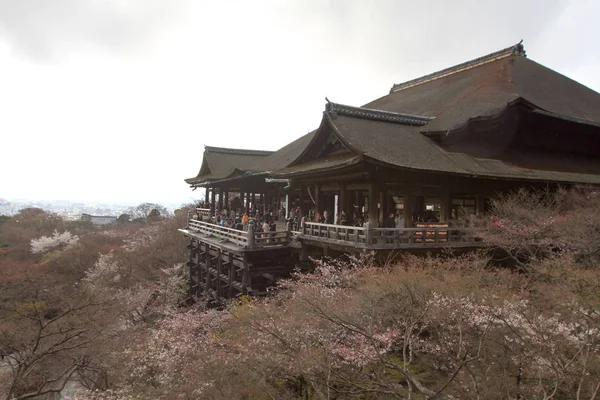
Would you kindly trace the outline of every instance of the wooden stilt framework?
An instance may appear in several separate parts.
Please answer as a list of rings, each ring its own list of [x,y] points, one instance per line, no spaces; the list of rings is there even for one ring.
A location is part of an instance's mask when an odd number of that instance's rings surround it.
[[[199,298],[203,296],[217,300],[229,299],[244,295],[260,296],[266,294],[269,287],[274,285],[277,279],[288,277],[296,264],[291,247],[281,247],[251,251],[233,249],[208,240],[192,237],[188,246],[189,252],[189,257],[187,265],[189,269],[189,298]]]

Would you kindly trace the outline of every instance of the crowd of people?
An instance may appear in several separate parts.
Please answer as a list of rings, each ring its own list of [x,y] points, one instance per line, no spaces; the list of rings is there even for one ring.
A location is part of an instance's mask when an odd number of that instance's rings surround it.
[[[236,210],[225,209],[220,211],[210,213],[211,217],[203,216],[197,213],[197,218],[209,222],[225,227],[246,231],[248,230],[248,226],[252,225],[255,232],[276,231],[276,220],[285,220],[292,230],[298,230],[302,222],[305,221],[346,226],[363,227],[368,220],[361,212],[355,212],[351,218],[345,210],[340,211],[334,216],[327,210],[320,211],[314,208],[308,211],[308,213],[302,213],[299,206],[294,206],[290,208],[287,219],[284,219],[285,213],[284,209],[277,213],[270,212],[262,213],[255,208],[251,208],[248,212],[244,212],[240,209]],[[397,212],[390,212],[384,220],[382,227],[400,229],[405,228],[403,210],[397,210]],[[199,208],[209,209],[209,205],[201,201],[198,205]]]

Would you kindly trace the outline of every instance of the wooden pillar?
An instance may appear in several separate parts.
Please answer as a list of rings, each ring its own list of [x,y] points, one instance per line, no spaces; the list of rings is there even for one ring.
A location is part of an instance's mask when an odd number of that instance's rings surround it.
[[[241,281],[242,288],[242,293],[246,294],[247,292],[248,294],[247,288],[249,284],[250,278],[248,261],[247,260],[247,254],[244,254],[243,259],[242,283]]]
[[[239,197],[241,201],[241,212],[243,213],[245,210],[245,195],[244,191],[241,191]]]
[[[354,214],[356,210],[356,216],[359,218],[363,218],[364,221],[364,216],[362,216],[361,192],[360,190],[356,190],[354,191],[355,199],[355,204],[358,208],[352,208],[351,212],[352,214],[351,219],[351,223],[355,225],[356,221],[354,221]]]
[[[263,208],[263,214],[267,214],[271,211],[270,204],[271,199],[270,192],[267,190],[265,193],[264,197]]]
[[[224,201],[223,208],[225,209],[229,209],[229,192],[227,191],[224,192],[223,201]]]
[[[213,212],[217,211],[216,210],[215,205],[216,207],[215,200],[215,188],[211,188],[211,198],[210,207]]]
[[[449,189],[443,189],[440,195],[441,208],[440,213],[440,222],[446,222],[446,223],[450,220],[451,216],[451,197]]]
[[[222,255],[221,248],[217,248],[217,263],[216,268],[217,272],[216,287],[216,291],[217,295],[219,298],[223,297],[222,286],[221,276],[222,272]]]
[[[255,208],[256,208],[256,197],[254,191],[251,195],[251,199],[252,207]]]
[[[266,197],[265,193],[261,192],[260,195],[260,199],[259,201],[263,210],[263,214],[264,214],[266,206]]]
[[[477,193],[476,198],[476,214],[477,216],[481,216],[484,214],[485,202],[485,198],[482,193]]]
[[[228,291],[227,298],[232,298],[233,296],[233,291],[234,287],[233,284],[235,280],[235,273],[236,271],[235,266],[233,262],[233,253],[230,252],[228,255],[229,264],[228,279],[229,284],[228,285]]]
[[[321,210],[321,201],[320,188],[318,184],[316,185],[315,186],[315,219],[318,213],[319,214],[323,215],[323,210]],[[321,222],[319,221],[314,221],[317,222]]]
[[[415,203],[416,199],[414,194],[409,190],[407,190],[404,196],[404,224],[405,228],[413,228],[413,215]]]
[[[304,193],[306,190],[306,186],[302,185],[300,185],[300,194],[299,198],[300,204],[300,208],[298,211],[298,218],[301,219],[304,215]]]
[[[204,199],[205,207],[207,207],[209,203],[209,189],[207,186],[205,189],[205,194]]]
[[[378,199],[378,188],[374,182],[369,183],[368,208],[368,221],[371,222],[371,227],[375,227],[377,225],[378,215],[377,203]]]
[[[277,187],[276,210],[276,216],[279,221],[279,216],[281,208],[281,207],[282,187],[280,186]]]
[[[342,185],[338,199],[338,211],[340,219],[340,224],[341,222],[341,215],[342,211],[345,211],[347,215],[348,214],[347,203],[347,199],[348,199],[346,187],[345,185]]]
[[[378,221],[380,227],[383,227],[384,220],[386,217],[386,213],[384,201],[385,201],[385,192],[383,191],[379,191],[379,197],[378,201],[379,205]]]
[[[212,257],[210,253],[210,249],[208,244],[206,244],[205,251],[205,271],[204,275],[205,279],[205,287],[207,294],[211,288],[211,277],[210,268],[212,268]]]

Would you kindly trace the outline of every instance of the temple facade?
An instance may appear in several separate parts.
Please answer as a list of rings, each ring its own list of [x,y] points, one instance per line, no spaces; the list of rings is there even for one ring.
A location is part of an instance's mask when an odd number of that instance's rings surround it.
[[[519,44],[407,82],[393,85],[388,94],[359,108],[327,101],[319,127],[277,151],[261,151],[205,147],[199,174],[185,181],[193,188],[205,190],[204,218],[211,218],[220,213],[234,216],[250,211],[276,219],[293,216],[304,223],[292,228],[301,244],[344,250],[371,248],[401,248],[402,244],[419,245],[450,243],[452,221],[467,215],[485,213],[493,195],[519,188],[547,188],[600,185],[600,94],[526,57],[523,45]],[[391,217],[396,223],[393,230],[389,222]]]

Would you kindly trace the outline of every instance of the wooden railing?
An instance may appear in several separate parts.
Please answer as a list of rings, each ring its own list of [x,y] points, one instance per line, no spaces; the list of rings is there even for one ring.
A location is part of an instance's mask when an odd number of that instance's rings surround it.
[[[209,208],[198,208],[200,207],[196,208],[196,211],[198,215],[202,215],[204,217],[210,217],[211,215],[211,209]]]
[[[254,232],[252,225],[249,225],[248,231],[243,231],[221,226],[191,218],[188,222],[188,229],[195,232],[225,240],[242,247],[249,249],[263,248],[277,246],[286,246],[291,240],[291,232],[286,230],[282,231]]]
[[[357,243],[367,243],[367,227],[355,227],[336,225],[308,222],[304,222],[300,229],[300,235],[303,236],[318,237]]]
[[[291,238],[291,231],[270,231],[268,232],[254,232],[254,248],[258,248],[262,247],[282,245],[286,245],[290,242]]]
[[[197,220],[193,218],[189,220],[188,228],[193,231],[209,236],[213,236],[221,239],[225,239],[235,244],[246,248],[248,244],[248,236],[247,232],[217,225],[207,222]]]
[[[413,228],[371,228],[368,223],[363,227],[342,226],[309,222],[305,222],[299,233],[299,238],[318,238],[344,245],[353,245],[363,248],[384,248],[407,247],[420,247],[441,245],[464,244],[480,242],[478,235],[479,229],[467,228],[441,227]]]

